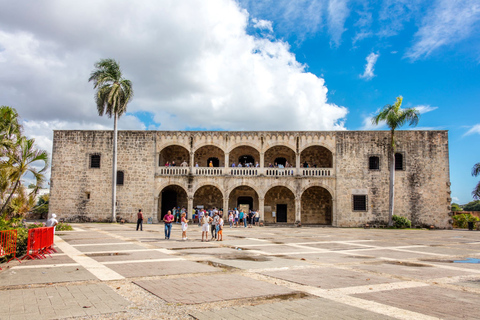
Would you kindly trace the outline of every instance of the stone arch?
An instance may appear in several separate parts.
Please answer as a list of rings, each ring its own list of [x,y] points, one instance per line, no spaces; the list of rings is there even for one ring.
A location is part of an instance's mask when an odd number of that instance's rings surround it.
[[[240,156],[244,156],[248,155],[251,156],[254,160],[253,164],[254,166],[256,162],[260,162],[260,152],[255,148],[251,146],[247,145],[240,145],[235,148],[232,149],[229,154],[229,161],[228,166],[231,166],[233,162],[234,163],[238,166]]]
[[[331,193],[325,188],[321,186],[310,186],[303,191],[301,197],[301,220],[302,224],[313,224],[330,225],[332,224],[333,206],[333,198]]]
[[[243,200],[244,202],[249,204],[249,209],[253,209],[258,210],[259,208],[259,193],[253,187],[243,184],[238,186],[237,186],[230,190],[228,194],[229,198],[228,197],[229,203],[229,209],[237,207],[239,204],[239,200]]]
[[[170,210],[174,207],[183,207],[187,208],[188,202],[188,197],[186,189],[179,185],[175,184],[168,184],[160,189],[158,196],[158,220],[161,221],[168,210]]]
[[[285,158],[288,163],[293,166],[295,166],[296,160],[296,155],[294,150],[288,146],[282,145],[276,145],[278,146],[273,146],[266,150],[264,156],[264,167],[268,167],[270,163],[274,165],[276,157],[277,158]]]
[[[222,148],[218,146],[210,144],[205,144],[195,150],[194,155],[194,160],[196,166],[197,162],[199,167],[208,167],[208,159],[213,158],[217,158],[219,167],[225,167],[225,154]]]
[[[295,223],[295,193],[289,188],[285,186],[280,186],[276,185],[269,188],[265,194],[265,198],[264,203],[265,207],[264,218],[265,222],[270,223],[280,223],[278,222]],[[273,212],[276,212],[274,217]]]
[[[245,141],[241,141],[243,142],[239,142],[232,145],[228,148],[227,147],[226,152],[230,153],[235,149],[239,147],[245,146],[246,147],[250,147],[254,149],[258,152],[260,153],[259,146],[258,144],[253,143]]]
[[[188,188],[186,184],[185,183],[181,183],[181,181],[177,180],[178,181],[173,180],[175,181],[168,181],[159,185],[158,184],[155,188],[155,194],[159,195],[162,190],[166,187],[171,185],[175,185],[183,189],[188,195]]]
[[[196,189],[194,193],[193,200],[193,208],[197,208],[198,206],[202,206],[206,209],[212,208],[214,207],[219,208],[223,208],[223,194],[220,188],[212,184],[206,184]]]
[[[317,181],[314,181],[303,186],[301,189],[300,195],[302,195],[308,188],[315,187],[320,187],[325,189],[329,192],[332,197],[333,198],[335,194],[334,189],[330,186],[329,186]]]
[[[304,168],[304,163],[308,163],[310,168],[316,167],[321,168],[333,168],[333,153],[326,147],[319,145],[312,145],[305,148],[300,152],[300,166]]]
[[[230,195],[230,194],[236,187],[240,186],[244,186],[252,188],[257,194],[260,197],[264,196],[263,195],[262,190],[258,189],[258,185],[257,185],[254,183],[247,181],[242,181],[240,185],[236,184],[233,185],[226,188],[225,195]]]
[[[267,186],[266,189],[263,190],[263,194],[264,198],[265,196],[270,189],[274,187],[284,187],[288,189],[296,196],[297,193],[295,188],[287,183],[285,180],[281,181],[283,180],[274,179],[273,181],[269,181]]]
[[[165,166],[166,162],[172,163],[172,161],[175,161],[176,166],[180,166],[183,161],[189,163],[190,159],[190,154],[187,148],[183,146],[175,144],[164,146],[158,155],[158,166]]]
[[[323,144],[316,142],[312,142],[310,143],[304,144],[299,150],[300,153],[304,151],[306,149],[313,146],[319,146],[324,148],[333,153],[335,151],[332,151],[330,147],[324,144]]]

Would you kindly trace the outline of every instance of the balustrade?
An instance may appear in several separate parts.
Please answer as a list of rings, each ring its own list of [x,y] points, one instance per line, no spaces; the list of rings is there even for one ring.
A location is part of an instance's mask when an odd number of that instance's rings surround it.
[[[171,175],[175,176],[182,175],[188,175],[189,173],[189,168],[187,167],[159,167],[157,170],[157,174],[162,175]]]
[[[222,175],[224,174],[225,168],[221,167],[196,167],[193,169],[195,175],[203,175],[207,176]]]
[[[300,168],[300,175],[304,176],[321,177],[327,177],[331,176],[331,169],[329,168]]]
[[[293,176],[297,175],[297,171],[298,169],[298,175],[309,177],[331,177],[333,176],[331,168],[260,168],[254,168],[244,167],[240,168],[236,167],[232,168],[218,167],[193,167],[193,174],[199,176],[217,176],[221,175],[240,176],[259,176],[263,175],[268,176]],[[157,168],[157,175],[166,175],[175,176],[188,175],[190,172],[190,168],[186,167],[161,167]]]
[[[229,174],[235,176],[258,176],[259,174],[260,168],[246,167],[236,167],[232,168],[228,168]]]
[[[294,168],[265,168],[265,175],[268,176],[294,176],[295,174],[296,169]]]

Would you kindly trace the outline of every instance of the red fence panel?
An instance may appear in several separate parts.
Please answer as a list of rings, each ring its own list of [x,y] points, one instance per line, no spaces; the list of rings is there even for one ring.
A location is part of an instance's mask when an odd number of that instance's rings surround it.
[[[6,230],[4,231],[0,231],[0,257],[8,255],[13,254],[13,256],[8,262],[14,259],[18,259],[16,256],[17,233],[17,230]],[[1,271],[3,269],[1,268],[0,268]]]
[[[39,228],[34,228],[29,230],[28,239],[27,254],[21,259],[41,259],[45,258],[45,254],[49,254],[57,251],[53,248],[54,238],[54,227],[43,227]]]

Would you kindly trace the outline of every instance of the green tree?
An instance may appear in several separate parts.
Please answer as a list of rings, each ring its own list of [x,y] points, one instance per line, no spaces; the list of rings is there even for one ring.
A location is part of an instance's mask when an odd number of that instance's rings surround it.
[[[0,155],[3,157],[14,147],[15,143],[19,138],[21,134],[21,126],[18,121],[18,115],[17,111],[13,108],[8,106],[1,106],[0,109]]]
[[[13,196],[21,184],[21,180],[24,175],[28,173],[32,174],[35,180],[35,187],[33,193],[36,193],[43,183],[45,179],[44,172],[48,166],[48,156],[46,151],[36,149],[34,144],[35,140],[24,137],[20,137],[20,138],[15,145],[15,149],[11,150],[7,155],[8,158],[0,166],[1,170],[4,170],[6,177],[11,183],[9,187],[11,189],[8,197],[3,204],[0,213],[3,214],[8,206]],[[37,168],[39,162],[43,162],[43,166],[39,171]]]
[[[462,209],[458,204],[454,203],[452,203],[451,206],[451,211],[454,212],[458,211],[462,211]]]
[[[472,191],[472,195],[474,199],[480,200],[480,181],[476,186],[474,190]],[[472,170],[472,176],[476,176],[475,177],[480,175],[480,162],[475,164]]]
[[[95,70],[90,74],[89,82],[93,81],[96,90],[95,99],[97,106],[97,110],[100,116],[106,115],[114,118],[113,150],[112,187],[112,222],[116,222],[116,193],[117,159],[117,119],[126,112],[128,102],[133,98],[133,92],[131,80],[124,79],[119,64],[113,59],[102,59],[95,64]]]
[[[480,200],[474,200],[476,201],[472,201],[466,204],[463,209],[465,211],[480,211]]]
[[[33,209],[35,214],[41,219],[44,219],[48,217],[49,199],[49,194],[45,194],[41,196],[40,196],[37,203],[36,207]]]
[[[381,111],[371,120],[373,124],[377,125],[381,122],[385,122],[390,129],[391,135],[390,143],[391,145],[391,156],[390,175],[389,198],[389,215],[388,226],[392,226],[393,222],[392,220],[394,209],[394,196],[395,174],[395,154],[396,150],[395,135],[395,130],[404,125],[407,121],[411,125],[415,126],[418,124],[420,115],[418,111],[413,108],[405,109],[401,109],[403,97],[401,96],[396,98],[396,102],[392,105],[385,105]]]

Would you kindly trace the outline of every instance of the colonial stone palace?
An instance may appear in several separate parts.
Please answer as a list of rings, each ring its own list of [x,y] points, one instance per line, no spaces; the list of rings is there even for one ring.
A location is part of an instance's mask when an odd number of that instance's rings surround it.
[[[194,207],[232,208],[241,206],[258,210],[265,224],[293,223],[354,227],[366,224],[385,224],[388,219],[390,131],[275,131],[238,132],[224,131],[118,131],[117,216],[134,222],[139,208],[154,222],[161,221],[164,214],[175,206],[186,207],[190,218]],[[74,220],[106,221],[111,217],[113,131],[80,131],[58,130],[54,132],[51,177],[50,213]],[[407,217],[417,226],[450,227],[450,191],[448,137],[448,131],[396,131],[397,148],[395,158],[395,214]],[[245,167],[244,163],[252,163],[253,167]],[[175,161],[176,166],[164,166]]]

